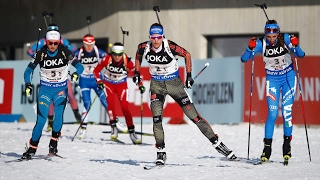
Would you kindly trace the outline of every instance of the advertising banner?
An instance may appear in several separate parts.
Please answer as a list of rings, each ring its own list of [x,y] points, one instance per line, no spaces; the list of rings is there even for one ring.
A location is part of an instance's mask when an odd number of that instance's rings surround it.
[[[209,63],[209,65],[196,79],[191,91],[191,96],[199,114],[207,120],[211,124],[231,124],[243,122],[241,118],[243,114],[242,110],[242,96],[243,92],[242,87],[242,66],[239,57],[231,57],[229,58],[219,58],[204,60],[193,61],[193,78],[203,68],[206,63]]]

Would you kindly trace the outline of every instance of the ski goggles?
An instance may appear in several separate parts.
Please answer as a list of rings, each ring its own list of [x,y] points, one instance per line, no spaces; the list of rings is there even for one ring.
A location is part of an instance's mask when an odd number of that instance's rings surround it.
[[[154,40],[157,39],[159,40],[163,38],[163,35],[158,35],[160,36],[150,36],[150,39]]]
[[[265,30],[265,34],[270,34],[279,33],[279,29],[276,29],[268,28],[266,29]]]
[[[279,33],[280,32],[280,28],[278,24],[266,24],[264,30],[265,34],[270,34]]]
[[[53,30],[58,31],[58,26],[48,26],[48,31],[49,31]]]
[[[50,45],[58,45],[59,43],[60,42],[55,42],[47,41],[47,44]]]
[[[112,55],[115,56],[122,56],[124,54],[122,53],[118,53],[112,52]]]

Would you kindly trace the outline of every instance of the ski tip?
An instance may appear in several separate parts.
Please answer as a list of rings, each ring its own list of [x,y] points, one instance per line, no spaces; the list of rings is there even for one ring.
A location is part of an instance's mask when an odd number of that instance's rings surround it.
[[[143,170],[149,170],[157,168],[161,168],[165,166],[165,164],[163,164],[159,165],[161,164],[156,164],[152,166],[146,166],[142,167],[145,169]]]

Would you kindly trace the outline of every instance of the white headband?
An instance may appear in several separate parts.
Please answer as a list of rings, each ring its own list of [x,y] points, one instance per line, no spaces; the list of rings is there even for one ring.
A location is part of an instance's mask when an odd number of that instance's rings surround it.
[[[49,40],[60,40],[60,33],[57,31],[48,31],[46,34],[46,39]]]
[[[118,45],[116,45],[112,47],[112,52],[116,53],[117,54],[124,53],[124,46]]]

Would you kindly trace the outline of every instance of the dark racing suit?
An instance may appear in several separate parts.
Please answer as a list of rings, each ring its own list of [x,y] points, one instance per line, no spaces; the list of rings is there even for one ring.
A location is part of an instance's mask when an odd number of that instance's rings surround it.
[[[208,122],[202,117],[198,113],[182,81],[179,76],[177,59],[173,56],[180,56],[185,58],[186,70],[187,73],[191,73],[192,64],[190,53],[180,46],[173,42],[166,39],[164,39],[160,48],[162,48],[160,51],[156,52],[151,48],[152,44],[148,41],[139,44],[136,56],[135,68],[136,72],[140,72],[140,68],[142,60],[146,60],[149,65],[149,71],[152,77],[150,85],[150,92],[151,104],[150,104],[153,116],[153,129],[157,148],[165,148],[164,136],[164,132],[162,124],[163,105],[164,105],[166,95],[170,95],[180,106],[188,118],[196,124],[200,130],[209,140],[211,142],[218,145],[218,136],[213,131]],[[230,151],[226,147],[224,155],[229,157],[232,151]],[[216,148],[220,153],[220,151]]]

